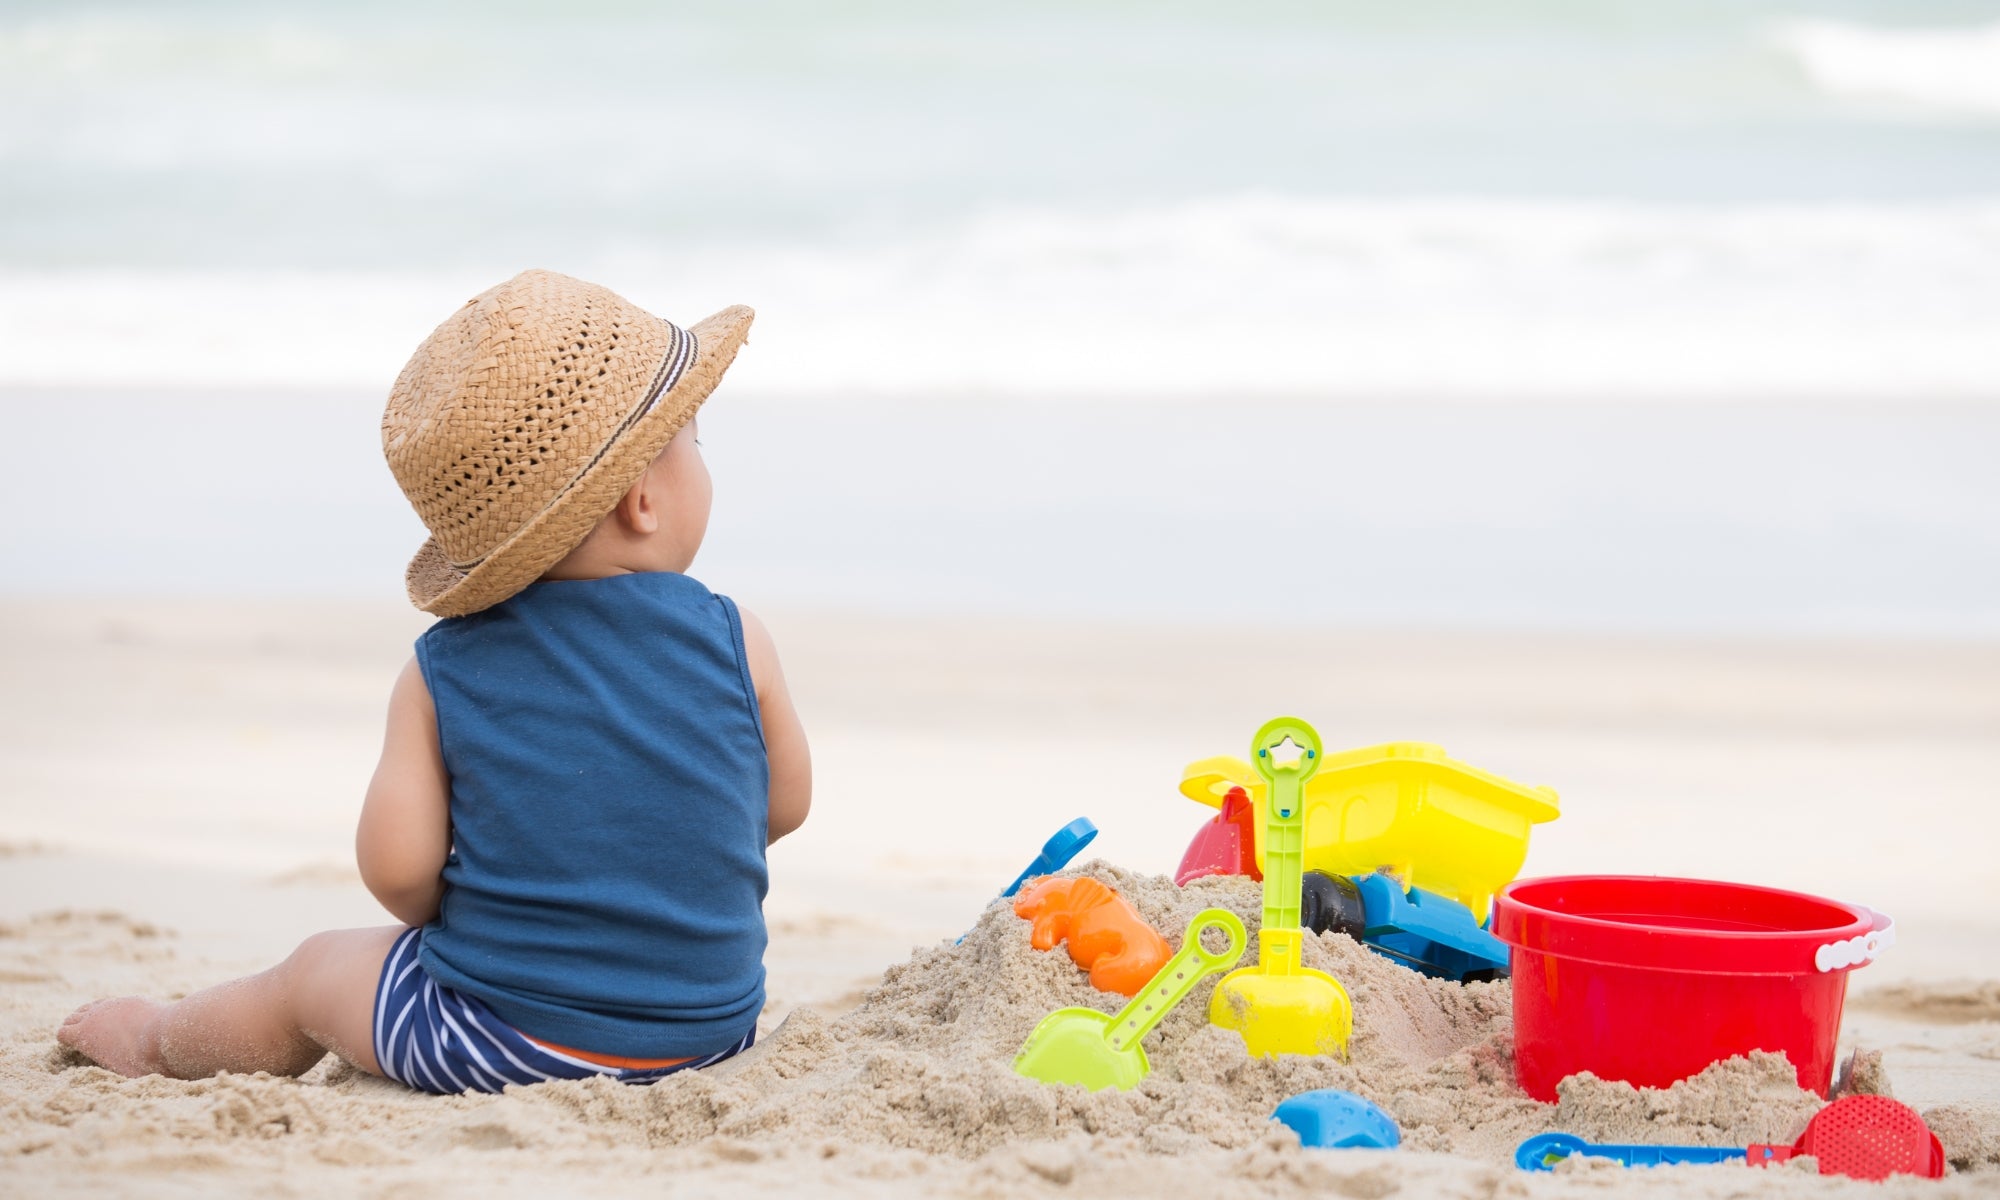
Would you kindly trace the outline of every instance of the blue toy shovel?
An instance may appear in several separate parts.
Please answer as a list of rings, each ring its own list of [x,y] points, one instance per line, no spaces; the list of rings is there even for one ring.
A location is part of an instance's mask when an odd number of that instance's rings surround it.
[[[999,893],[1000,899],[1014,896],[1026,882],[1036,877],[1051,874],[1063,868],[1097,836],[1099,830],[1090,819],[1080,817],[1066,825],[1047,840],[1040,853],[1016,879]]]
[[[1053,873],[1063,868],[1097,836],[1099,830],[1089,818],[1080,817],[1065,825],[1047,840],[1036,858],[999,895],[1000,900],[1012,897],[1031,879]],[[956,942],[963,944],[963,934]]]
[[[1517,1166],[1523,1170],[1550,1171],[1562,1160],[1578,1154],[1614,1160],[1628,1167],[1682,1164],[1705,1164],[1748,1160],[1751,1156],[1744,1147],[1714,1147],[1606,1144],[1592,1143],[1571,1134],[1554,1132],[1531,1136],[1518,1146],[1515,1157]],[[1775,1149],[1766,1145],[1748,1148],[1757,1153],[1756,1161],[1776,1161],[1777,1155],[1760,1153]],[[1789,1158],[1789,1148],[1784,1148]]]

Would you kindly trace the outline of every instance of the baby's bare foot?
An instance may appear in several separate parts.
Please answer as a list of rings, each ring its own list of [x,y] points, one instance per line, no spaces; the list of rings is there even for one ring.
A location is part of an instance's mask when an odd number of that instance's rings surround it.
[[[130,1078],[162,1072],[154,1029],[163,1004],[140,997],[122,997],[91,1002],[73,1011],[57,1031],[57,1041],[96,1063]]]

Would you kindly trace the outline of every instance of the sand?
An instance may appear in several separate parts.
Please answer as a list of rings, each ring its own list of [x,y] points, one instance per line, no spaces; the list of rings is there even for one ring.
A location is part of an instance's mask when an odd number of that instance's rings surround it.
[[[1172,700],[1170,660],[1229,675],[1228,641],[1172,632],[983,626],[978,637],[852,618],[774,619],[820,751],[820,812],[773,856],[771,1002],[757,1050],[720,1068],[646,1089],[564,1083],[492,1097],[426,1098],[328,1061],[302,1079],[124,1080],[60,1053],[49,1034],[70,1005],[106,992],[176,994],[263,964],[312,928],[381,920],[341,857],[407,618],[370,608],[168,605],[117,611],[72,604],[6,612],[5,846],[0,873],[0,1183],[9,1194],[169,1192],[792,1195],[1110,1195],[1174,1189],[1216,1196],[2000,1195],[2000,1033],[1989,873],[1931,874],[1973,854],[1949,845],[1925,863],[1856,851],[1835,830],[1765,857],[1768,873],[1899,909],[1905,944],[1859,976],[1845,1031],[1853,1087],[1892,1092],[1925,1113],[1954,1162],[1947,1181],[1862,1185],[1791,1168],[1706,1167],[1637,1172],[1580,1164],[1529,1177],[1508,1160],[1520,1137],[1554,1128],[1602,1140],[1735,1144],[1791,1140],[1816,1105],[1772,1057],[1735,1060],[1664,1092],[1577,1078],[1554,1106],[1533,1103],[1512,1086],[1508,989],[1425,980],[1337,936],[1309,939],[1306,961],[1344,980],[1358,1012],[1350,1058],[1256,1060],[1204,1019],[1207,983],[1147,1041],[1154,1074],[1133,1092],[1092,1094],[1020,1080],[1007,1063],[1038,1017],[1065,1004],[1115,1009],[1060,952],[1034,952],[1024,922],[985,895],[1046,830],[1082,810],[1106,826],[1087,871],[1121,889],[1169,939],[1211,903],[1255,919],[1256,889],[1221,879],[1178,890],[1162,877],[1199,816],[1169,786],[1181,759],[1233,750],[1244,702],[1224,689]],[[1645,823],[1666,866],[1701,853],[1701,830],[1644,818],[1656,787],[1704,774],[1724,797],[1749,786],[1781,813],[1815,801],[1835,816],[1896,776],[1944,811],[1926,816],[1991,836],[1963,770],[1993,763],[1994,656],[1978,648],[1748,647],[1319,636],[1305,644],[1332,680],[1278,700],[1364,741],[1380,726],[1436,738],[1481,765],[1565,788],[1566,817],[1598,837],[1597,855],[1629,865],[1634,848],[1614,827]],[[1367,1094],[1397,1118],[1406,1140],[1397,1152],[1307,1152],[1266,1117],[1283,1096],[1325,1085]],[[1582,849],[1539,834],[1534,869]],[[1241,686],[1284,691],[1277,671],[1236,670]],[[1868,895],[1849,893],[1849,856],[1874,868]],[[1424,658],[1430,693],[1391,668]],[[1808,784],[1783,787],[1787,762]]]
[[[1308,939],[1305,963],[1341,978],[1355,1002],[1357,1029],[1346,1056],[1249,1058],[1239,1037],[1206,1022],[1207,981],[1148,1038],[1153,1072],[1131,1092],[1048,1086],[1017,1076],[1007,1064],[1041,1015],[1072,1004],[1113,1012],[1123,998],[1095,990],[1063,954],[1033,950],[1025,922],[995,903],[961,943],[940,942],[891,967],[850,1013],[831,1017],[800,1008],[738,1061],[639,1090],[601,1081],[514,1089],[502,1097],[421,1097],[330,1060],[301,1081],[241,1075],[193,1082],[123,1079],[54,1048],[43,1029],[18,1031],[0,1062],[8,1099],[0,1109],[0,1160],[38,1190],[82,1177],[136,1183],[262,1171],[273,1184],[306,1174],[311,1190],[371,1187],[381,1171],[427,1177],[455,1159],[474,1154],[482,1187],[526,1188],[509,1160],[530,1159],[529,1177],[555,1169],[612,1174],[619,1185],[658,1171],[763,1166],[768,1191],[833,1179],[867,1190],[1061,1192],[1103,1172],[1172,1176],[1174,1163],[1245,1194],[1382,1196],[1414,1183],[1449,1194],[1559,1194],[1583,1185],[1643,1191],[1797,1191],[1841,1186],[1789,1167],[1752,1181],[1741,1167],[1612,1174],[1588,1165],[1527,1177],[1510,1167],[1511,1150],[1526,1135],[1557,1128],[1598,1141],[1729,1145],[1792,1141],[1821,1102],[1801,1089],[1781,1055],[1733,1059],[1664,1091],[1576,1076],[1553,1106],[1530,1101],[1511,1083],[1511,1004],[1505,983],[1460,985],[1421,977],[1336,934]],[[60,914],[1,929],[13,982],[48,982],[75,960],[170,965],[173,939],[155,927],[109,914]],[[1317,1087],[1341,1087],[1374,1099],[1399,1122],[1405,1142],[1398,1152],[1305,1152],[1267,1117],[1282,1098]],[[1946,1187],[1905,1178],[1870,1194],[1912,1196],[2000,1191],[2000,1113],[1940,1107],[1929,1113],[1957,1172]],[[1118,888],[1156,928],[1180,928],[1202,907],[1230,908],[1254,930],[1259,889],[1246,879],[1206,880],[1184,889],[1096,861],[1080,869]],[[1850,1074],[1850,1086],[1890,1091],[1878,1052]]]

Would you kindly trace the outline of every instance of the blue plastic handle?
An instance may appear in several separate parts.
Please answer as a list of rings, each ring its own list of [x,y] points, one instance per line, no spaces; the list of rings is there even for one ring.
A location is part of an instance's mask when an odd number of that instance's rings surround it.
[[[1466,907],[1446,897],[1417,888],[1407,889],[1386,874],[1375,873],[1354,879],[1363,904],[1365,927],[1360,939],[1393,960],[1429,974],[1462,981],[1476,972],[1505,973],[1510,963],[1507,946],[1480,926]]]
[[[1050,874],[1063,868],[1097,836],[1099,830],[1089,818],[1080,817],[1066,825],[1047,840],[1040,853],[1019,876],[1000,893],[1000,898],[1012,897],[1029,880],[1038,876]]]
[[[1574,1135],[1563,1133],[1544,1133],[1525,1139],[1516,1150],[1515,1161],[1520,1169],[1535,1171],[1550,1171],[1560,1161],[1576,1154],[1612,1159],[1626,1166],[1644,1166],[1716,1163],[1746,1159],[1745,1148],[1595,1144]]]

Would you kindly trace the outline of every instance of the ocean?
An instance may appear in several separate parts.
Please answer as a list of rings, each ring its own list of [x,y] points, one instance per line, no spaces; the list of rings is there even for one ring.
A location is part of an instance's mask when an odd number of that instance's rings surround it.
[[[88,427],[107,460],[147,475],[156,527],[143,539],[97,525],[118,507],[51,454],[11,471],[0,500],[66,495],[92,520],[0,533],[0,589],[376,591],[411,527],[372,450],[375,407],[410,347],[457,302],[526,265],[584,274],[683,322],[741,301],[761,315],[715,422],[777,441],[740,467],[765,527],[718,511],[716,563],[785,602],[1233,618],[1960,634],[2000,630],[1995,414],[2000,406],[2000,8],[1954,0],[1717,0],[1236,4],[958,3],[44,3],[0,2],[0,412],[62,444]],[[1290,593],[1218,579],[1232,537],[1260,563],[1273,528],[1318,539],[1330,564]],[[233,454],[311,463],[271,516],[238,514]],[[305,528],[342,549],[283,567],[241,549]],[[881,521],[904,505],[923,513],[903,534],[827,540],[840,522]],[[1274,451],[1292,473],[1274,478],[1252,450],[1277,425],[1311,434]],[[1174,587],[1173,550],[1198,542],[1202,587]],[[996,574],[995,539],[1030,573]]]

